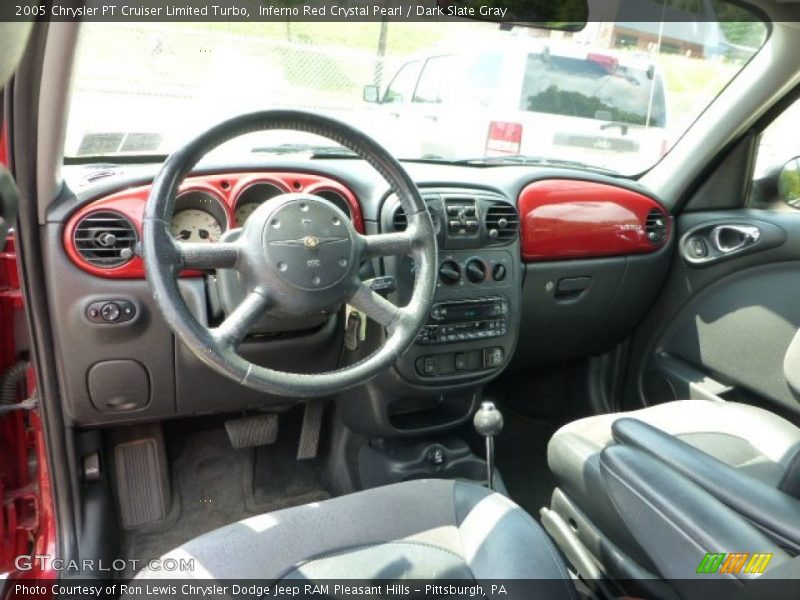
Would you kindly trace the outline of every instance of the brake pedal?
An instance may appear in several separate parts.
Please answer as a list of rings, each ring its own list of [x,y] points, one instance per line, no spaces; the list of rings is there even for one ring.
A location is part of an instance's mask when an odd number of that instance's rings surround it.
[[[225,421],[225,428],[232,446],[237,449],[248,448],[272,444],[277,440],[279,422],[277,414],[260,414],[262,415],[250,416]]]

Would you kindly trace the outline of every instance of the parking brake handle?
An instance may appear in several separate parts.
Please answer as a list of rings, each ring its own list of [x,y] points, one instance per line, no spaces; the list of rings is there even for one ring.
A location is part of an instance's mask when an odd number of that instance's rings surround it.
[[[483,401],[479,409],[475,414],[473,421],[474,426],[478,434],[484,437],[486,442],[487,482],[490,489],[495,490],[494,442],[494,437],[502,431],[504,422],[502,414],[491,401]]]

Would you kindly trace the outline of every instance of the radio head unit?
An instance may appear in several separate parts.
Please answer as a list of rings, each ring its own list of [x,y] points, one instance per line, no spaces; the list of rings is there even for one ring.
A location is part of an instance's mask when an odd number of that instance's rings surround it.
[[[420,345],[434,345],[498,337],[504,335],[508,329],[509,302],[504,296],[487,298],[438,302],[432,309],[429,320],[418,335],[416,341]]]

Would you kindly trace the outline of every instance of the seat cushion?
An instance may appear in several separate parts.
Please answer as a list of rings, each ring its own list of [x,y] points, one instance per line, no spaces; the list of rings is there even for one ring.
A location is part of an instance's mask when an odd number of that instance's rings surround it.
[[[576,598],[569,575],[554,545],[535,521],[508,498],[476,485],[448,480],[417,480],[377,488],[321,502],[256,516],[205,534],[170,552],[160,559],[194,560],[194,569],[188,572],[142,571],[136,578],[251,579],[281,580],[286,579],[539,579],[548,580],[549,597]]]
[[[796,494],[800,489],[800,429],[784,419],[768,411],[740,403],[699,400],[671,402],[635,411],[594,416],[569,423],[554,434],[548,445],[548,463],[560,486],[602,530],[631,554],[639,554],[641,549],[621,525],[619,517],[605,494],[599,468],[599,459],[602,449],[613,443],[612,424],[622,417],[638,419],[680,439],[738,470],[790,494]]]

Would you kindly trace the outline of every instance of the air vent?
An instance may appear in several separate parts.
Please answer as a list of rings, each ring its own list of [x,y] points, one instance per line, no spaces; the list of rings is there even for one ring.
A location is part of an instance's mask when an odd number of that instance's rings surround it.
[[[653,209],[647,215],[645,223],[645,227],[647,238],[652,244],[659,244],[665,240],[667,232],[667,223],[666,218],[662,212],[657,209]]]
[[[119,213],[111,211],[99,211],[90,214],[82,218],[76,227],[73,236],[74,246],[81,257],[89,263],[100,268],[111,268],[121,266],[130,260],[134,254],[134,248],[137,240],[136,231],[132,223],[125,217]]]
[[[491,205],[486,212],[485,219],[485,225],[490,239],[495,243],[507,243],[516,239],[517,234],[519,227],[519,216],[514,206],[504,203],[498,202]]]
[[[408,222],[405,211],[402,206],[398,206],[395,210],[392,219],[392,229],[395,231],[403,231],[407,228]]]
[[[392,230],[398,232],[406,230],[408,223],[405,211],[402,206],[397,206],[393,214],[391,224]],[[430,204],[427,204],[428,211],[431,215],[432,221],[436,232],[438,233],[440,229],[440,219],[436,210],[432,208]]]

